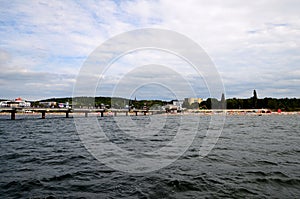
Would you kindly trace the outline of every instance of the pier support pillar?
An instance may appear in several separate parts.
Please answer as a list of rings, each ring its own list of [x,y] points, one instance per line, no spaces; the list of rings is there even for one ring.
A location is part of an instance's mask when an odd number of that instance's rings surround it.
[[[126,110],[126,116],[128,116],[128,112]]]
[[[101,117],[103,117],[103,113],[105,112],[101,111],[100,114],[101,112]]]
[[[66,118],[69,118],[69,112],[67,110],[66,114]]]
[[[114,115],[115,116],[117,116],[117,112],[115,110]]]
[[[42,119],[45,119],[46,112],[44,111],[42,111]]]
[[[146,113],[148,112],[144,111],[144,115],[146,115]]]
[[[88,117],[88,112],[85,112],[85,117]]]
[[[137,110],[136,112],[135,110],[135,116],[139,115],[138,114]]]
[[[11,120],[15,120],[15,116],[16,112],[17,111],[13,110],[11,112]]]

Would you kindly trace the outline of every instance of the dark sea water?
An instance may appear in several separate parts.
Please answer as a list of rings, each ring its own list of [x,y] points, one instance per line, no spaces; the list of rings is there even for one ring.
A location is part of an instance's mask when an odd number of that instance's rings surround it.
[[[216,145],[210,153],[205,158],[199,158],[199,148],[208,127],[209,116],[200,116],[200,122],[197,135],[189,149],[177,160],[168,166],[148,173],[133,174],[115,170],[100,162],[89,153],[82,143],[76,130],[73,118],[64,118],[60,116],[48,116],[43,120],[35,116],[17,116],[17,120],[13,121],[9,120],[9,116],[1,115],[0,123],[0,198],[216,198],[220,197],[235,198],[300,198],[300,115],[240,116],[227,116],[223,131]],[[172,129],[177,128],[178,116],[168,116],[169,125],[166,125],[164,131],[146,144],[128,139],[124,141],[121,134],[113,133],[119,131],[114,124],[113,117],[98,118],[100,124],[104,125],[109,134],[111,141],[126,149],[137,151],[149,151],[153,147],[157,147],[170,140],[174,133]],[[139,116],[135,119],[142,127],[150,118],[146,116]],[[188,124],[195,116],[182,116],[182,122]]]

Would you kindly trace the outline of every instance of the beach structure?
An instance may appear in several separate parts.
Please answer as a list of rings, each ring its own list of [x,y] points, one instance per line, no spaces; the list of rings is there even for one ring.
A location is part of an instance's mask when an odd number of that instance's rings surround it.
[[[200,104],[203,100],[202,98],[186,98],[185,97],[184,102],[186,102],[190,105],[196,102],[196,103]]]
[[[22,107],[30,107],[31,105],[31,103],[19,97],[19,98],[14,99],[16,100],[8,101],[4,101],[0,102],[0,107],[15,107],[13,108]]]

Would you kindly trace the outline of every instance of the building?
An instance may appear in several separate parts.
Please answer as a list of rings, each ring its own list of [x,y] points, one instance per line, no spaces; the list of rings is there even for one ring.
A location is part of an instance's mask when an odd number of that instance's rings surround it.
[[[58,107],[61,108],[71,108],[71,104],[70,106],[69,102],[64,102],[66,103],[58,103]]]
[[[56,107],[57,106],[57,102],[53,101],[48,101],[50,102],[39,102],[39,103],[42,107],[49,108]]]
[[[179,111],[178,106],[176,106],[172,104],[167,104],[165,107],[166,112],[170,112],[177,113]]]
[[[200,104],[203,100],[202,98],[185,98],[184,101],[185,102],[189,104],[190,105],[194,103],[195,103],[195,102]]]
[[[31,103],[24,100],[20,98],[16,98],[15,100],[11,101],[3,101],[0,103],[1,107],[11,107],[15,108],[20,107],[30,107],[31,105]]]
[[[173,100],[173,105],[179,107],[176,109],[181,110],[182,110],[183,100]]]
[[[167,104],[165,107],[166,112],[174,112],[172,113],[180,112],[184,109],[182,108],[183,102],[183,100],[172,100],[172,104]]]
[[[9,107],[9,104],[7,104],[11,101],[1,101],[0,103],[0,107]]]

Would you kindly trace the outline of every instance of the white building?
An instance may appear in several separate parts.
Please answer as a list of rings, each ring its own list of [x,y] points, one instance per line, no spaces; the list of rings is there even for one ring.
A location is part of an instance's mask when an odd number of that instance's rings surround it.
[[[47,102],[40,102],[38,103],[44,107],[48,108],[57,106],[57,102],[51,101]]]
[[[15,100],[11,101],[4,101],[0,102],[1,107],[16,107],[14,108],[19,107],[30,107],[31,105],[31,103],[24,100],[20,98],[16,98]]]
[[[9,101],[1,101],[0,103],[0,107],[9,107],[9,106],[8,102],[11,102]]]
[[[173,105],[178,107],[178,110],[182,110],[183,100],[173,100]]]

